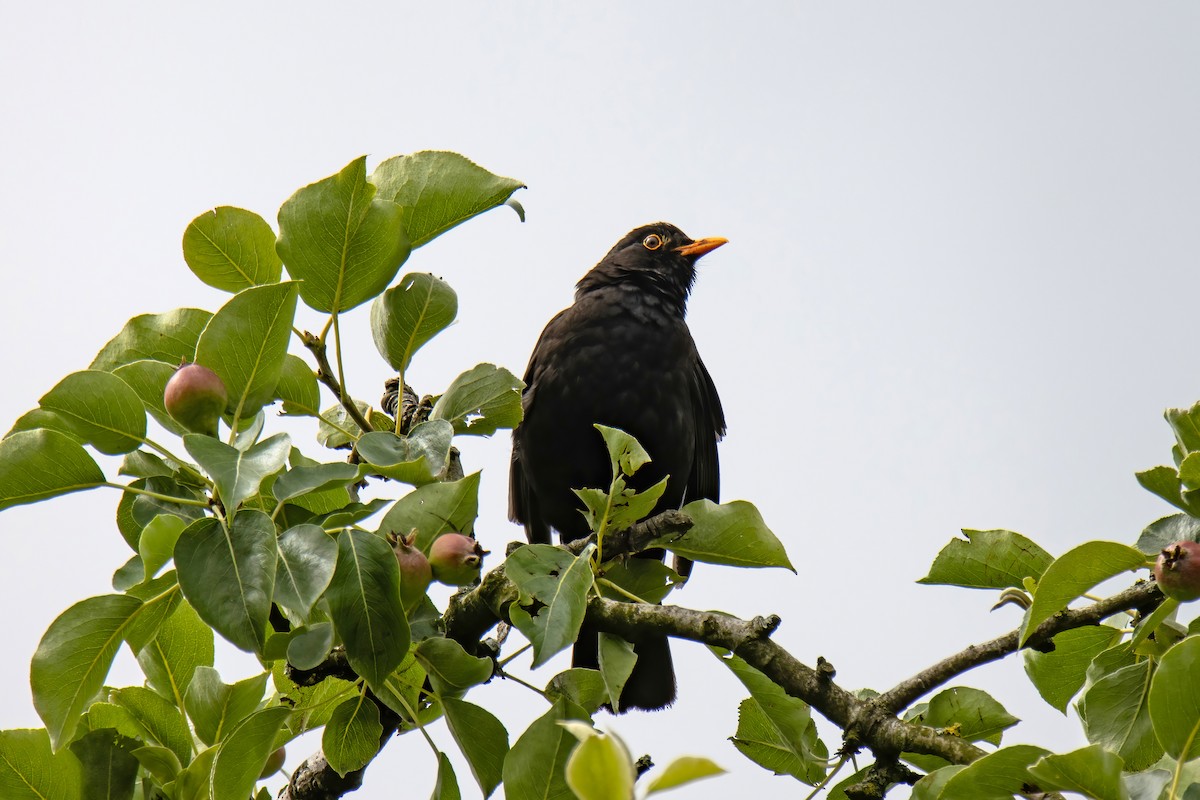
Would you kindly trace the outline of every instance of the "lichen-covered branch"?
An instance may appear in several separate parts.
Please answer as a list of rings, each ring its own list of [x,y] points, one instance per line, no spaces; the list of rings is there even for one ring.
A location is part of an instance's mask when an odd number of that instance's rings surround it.
[[[903,681],[877,698],[875,702],[886,710],[895,713],[905,708],[917,699],[961,674],[983,664],[1003,658],[1019,650],[1019,629],[979,645],[972,645]],[[1054,636],[1066,630],[1099,624],[1105,618],[1121,611],[1134,610],[1144,614],[1149,613],[1165,599],[1155,584],[1144,582],[1083,608],[1065,610],[1041,624],[1029,638],[1026,647],[1039,650],[1049,646]]]

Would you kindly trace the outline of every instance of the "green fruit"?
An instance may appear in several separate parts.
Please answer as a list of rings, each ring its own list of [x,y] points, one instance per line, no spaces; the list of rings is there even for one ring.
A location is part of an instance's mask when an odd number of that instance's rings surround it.
[[[1158,557],[1154,570],[1155,579],[1163,594],[1178,601],[1189,601],[1200,599],[1200,543],[1185,540],[1177,542],[1163,549]]]
[[[429,559],[434,579],[442,583],[453,586],[464,586],[476,583],[479,579],[483,557],[488,554],[474,538],[458,533],[445,533],[436,539],[430,548]]]
[[[400,594],[404,609],[409,613],[421,601],[433,579],[432,569],[429,560],[422,551],[413,545],[415,533],[406,537],[398,536],[389,537],[398,563],[400,575]]]
[[[259,777],[265,779],[273,775],[282,768],[286,758],[286,752],[284,747],[279,747],[270,754]]]
[[[228,400],[227,390],[221,378],[213,371],[198,364],[184,364],[176,371],[166,384],[163,400],[166,410],[173,419],[190,431],[217,437],[220,415],[225,411]]]

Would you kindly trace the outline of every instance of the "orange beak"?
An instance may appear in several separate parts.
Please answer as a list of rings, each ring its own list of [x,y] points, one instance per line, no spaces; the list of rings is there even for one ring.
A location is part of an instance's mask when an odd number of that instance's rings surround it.
[[[675,248],[676,252],[686,256],[701,256],[727,243],[728,239],[721,237],[710,237],[697,240],[692,243]]]

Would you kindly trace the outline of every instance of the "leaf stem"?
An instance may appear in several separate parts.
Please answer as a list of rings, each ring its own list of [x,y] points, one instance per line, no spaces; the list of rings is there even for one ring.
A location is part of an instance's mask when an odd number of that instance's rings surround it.
[[[135,488],[131,486],[106,481],[100,484],[101,485],[119,489],[125,492],[143,495],[168,502],[184,505],[208,508],[210,503],[206,500],[199,500],[188,498],[175,497],[147,490]]]
[[[654,604],[626,590],[622,587],[607,579],[602,577],[597,577],[597,582],[613,590],[634,602],[650,605]]]
[[[497,661],[497,666],[502,669],[513,660],[531,648],[532,644],[528,643],[523,646],[505,658]]]
[[[404,696],[397,691],[394,696],[402,704],[436,756],[440,757],[441,752],[426,730],[425,726],[421,723],[418,712],[412,707]]]
[[[183,471],[187,472],[191,476],[200,480],[206,485],[211,487],[214,484],[207,477],[194,468],[188,463],[164,447],[153,440],[143,437],[141,440],[143,443],[179,465]]]
[[[549,703],[550,699],[544,691],[521,679],[501,669],[496,670],[500,676],[506,680],[510,680],[538,694]]]

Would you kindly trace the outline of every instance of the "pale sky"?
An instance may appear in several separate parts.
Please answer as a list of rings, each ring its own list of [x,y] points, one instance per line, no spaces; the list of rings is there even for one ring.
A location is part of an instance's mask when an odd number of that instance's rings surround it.
[[[190,305],[216,310],[227,297],[197,282],[181,260],[180,237],[191,218],[218,204],[250,208],[270,221],[293,190],[338,171],[352,159],[447,148],[525,183],[526,224],[499,208],[416,252],[404,269],[437,273],[459,292],[460,322],[420,353],[408,378],[420,392],[435,393],[476,362],[493,361],[521,374],[541,326],[571,299],[574,282],[632,227],[664,218],[694,236],[726,236],[731,243],[702,261],[688,320],[724,403],[730,431],[721,449],[724,498],[753,500],[789,550],[800,574],[701,567],[674,603],[784,617],[776,639],[807,663],[827,657],[845,687],[887,689],[927,663],[1017,626],[1017,610],[989,613],[993,594],[914,585],[958,528],[1013,528],[1058,554],[1089,538],[1132,543],[1143,526],[1172,510],[1135,484],[1134,471],[1169,461],[1171,437],[1160,412],[1200,400],[1200,369],[1192,350],[1200,225],[1200,8],[1190,3],[819,4],[611,3],[586,11],[579,4],[229,3],[192,4],[10,4],[0,15],[0,257],[6,350],[1,430],[67,373],[82,368],[131,315]],[[0,604],[8,610],[0,728],[40,726],[28,694],[28,661],[49,623],[76,600],[111,591],[110,576],[130,555],[112,523],[118,493],[102,489],[0,513]],[[678,793],[693,798],[794,793],[801,787],[751,764],[730,745],[742,688],[702,647],[676,644],[681,700],[668,712],[599,719],[662,766],[677,754],[708,755],[732,773]],[[1004,739],[1066,751],[1084,744],[1077,722],[1042,704],[1012,658],[965,677],[1026,721]],[[505,520],[508,435],[464,445],[466,468],[484,470],[478,536],[497,554],[522,531]],[[400,780],[418,796],[432,789],[436,766],[424,742],[414,735],[391,742],[356,798],[392,797]],[[371,345],[365,307],[346,317],[351,391],[375,403],[388,370]],[[477,689],[469,698],[498,713],[514,740],[543,705],[528,691],[510,685]],[[227,681],[252,674],[251,660],[222,650],[218,665]],[[140,680],[126,658],[109,678],[115,686]],[[464,797],[479,796],[462,759],[457,764]],[[448,752],[455,746],[440,722],[431,733]],[[289,748],[289,769],[318,744]],[[306,428],[297,443],[320,456]]]

